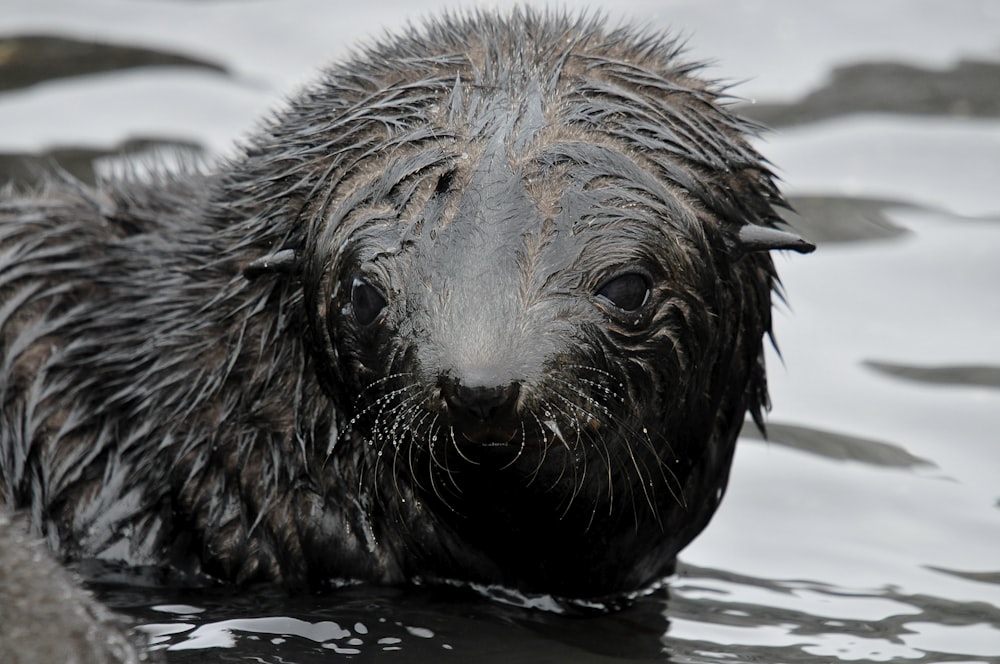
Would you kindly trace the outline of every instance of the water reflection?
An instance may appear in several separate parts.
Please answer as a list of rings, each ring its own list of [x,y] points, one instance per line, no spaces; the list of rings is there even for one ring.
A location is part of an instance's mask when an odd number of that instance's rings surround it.
[[[836,432],[770,421],[767,426],[767,441],[774,444],[782,445],[834,460],[849,460],[877,466],[883,466],[901,468],[936,467],[932,461],[915,456],[899,445],[859,437]],[[758,439],[762,438],[761,434],[749,423],[744,429],[744,438]]]
[[[986,643],[995,636],[1000,614],[996,607],[977,603],[942,602],[924,595],[906,595],[892,588],[876,589],[853,589],[803,581],[763,582],[757,579],[721,574],[716,570],[693,569],[691,579],[681,577],[672,587],[674,594],[671,611],[674,616],[681,616],[687,603],[700,608],[693,618],[673,619],[668,638],[696,642],[718,654],[718,644],[728,644],[737,658],[753,652],[764,661],[828,661],[833,658],[854,661],[889,661],[897,658],[930,661],[953,653],[980,654],[971,649],[962,650],[949,646],[938,649],[930,647],[941,622],[963,627],[973,639],[970,643]],[[705,613],[716,618],[706,621]]]
[[[810,123],[855,113],[893,113],[912,115],[1000,118],[1000,97],[995,92],[1000,86],[1000,64],[995,62],[962,60],[949,68],[930,69],[899,62],[859,63],[834,69],[826,83],[790,105],[761,103],[745,108],[745,114],[773,127]]]
[[[160,50],[81,40],[57,36],[33,35],[14,35],[5,37],[0,36],[0,92],[29,86],[63,78],[142,67],[163,67],[167,66],[201,68],[221,72],[226,71],[222,66],[181,54],[167,53]]]
[[[255,607],[203,593],[201,607],[187,604],[155,604],[144,610],[144,631],[177,662],[203,661],[207,652],[221,661],[318,661],[318,657],[347,656],[391,652],[399,662],[454,661],[518,661],[827,662],[833,659],[853,661],[950,661],[956,656],[991,656],[1000,635],[1000,609],[987,603],[951,601],[923,594],[909,595],[894,588],[851,588],[801,580],[770,580],[739,575],[731,572],[682,564],[669,586],[618,612],[569,616],[495,603],[455,589],[398,591],[361,587],[343,589],[331,595],[303,600],[265,594]],[[105,598],[114,603],[112,591]]]
[[[938,385],[1000,387],[1000,366],[915,366],[870,360],[864,364],[877,372],[907,380]]]

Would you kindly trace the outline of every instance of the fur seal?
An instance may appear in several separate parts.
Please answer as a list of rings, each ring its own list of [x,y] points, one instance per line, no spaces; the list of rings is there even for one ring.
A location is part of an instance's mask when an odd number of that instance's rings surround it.
[[[760,425],[767,395],[762,351],[776,280],[770,249],[812,250],[810,244],[782,227],[775,208],[785,204],[766,163],[747,141],[758,129],[726,108],[724,88],[703,79],[670,37],[631,28],[609,28],[602,19],[520,9],[507,14],[449,15],[383,40],[326,72],[248,140],[238,155],[205,168],[103,181],[96,187],[56,180],[38,195],[6,198],[0,211],[0,503],[30,509],[33,528],[64,556],[105,558],[194,570],[236,582],[271,580],[299,587],[334,578],[393,584],[445,580],[496,584],[566,597],[595,597],[642,588],[670,573],[676,554],[704,528],[722,498],[736,438],[748,410]]]

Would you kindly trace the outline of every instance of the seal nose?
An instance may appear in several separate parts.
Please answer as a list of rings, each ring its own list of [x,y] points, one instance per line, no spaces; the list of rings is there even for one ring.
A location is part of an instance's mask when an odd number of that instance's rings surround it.
[[[513,414],[520,391],[520,385],[516,382],[505,385],[493,385],[473,384],[449,377],[442,382],[442,393],[449,407],[454,414],[483,422],[490,420],[507,418]]]

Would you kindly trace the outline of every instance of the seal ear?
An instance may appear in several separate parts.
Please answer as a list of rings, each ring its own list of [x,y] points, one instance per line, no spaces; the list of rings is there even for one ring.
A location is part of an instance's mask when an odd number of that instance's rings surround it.
[[[244,267],[243,274],[248,279],[252,279],[267,273],[290,274],[297,274],[300,270],[300,262],[297,252],[292,249],[282,249],[256,259]]]
[[[782,230],[777,228],[748,223],[740,227],[734,243],[735,248],[745,253],[778,249],[783,250],[791,250],[801,253],[809,253],[815,250],[816,246],[792,231]]]

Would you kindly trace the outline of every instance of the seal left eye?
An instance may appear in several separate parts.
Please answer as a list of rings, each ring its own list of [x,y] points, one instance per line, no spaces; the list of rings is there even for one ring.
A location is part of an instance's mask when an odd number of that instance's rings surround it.
[[[353,280],[351,288],[351,303],[355,318],[362,325],[368,325],[375,321],[386,305],[386,298],[377,288],[362,278],[357,276]]]
[[[619,309],[628,312],[636,311],[646,303],[650,293],[650,283],[648,277],[640,273],[626,273],[613,278],[603,284],[598,290],[597,295],[606,300]]]

